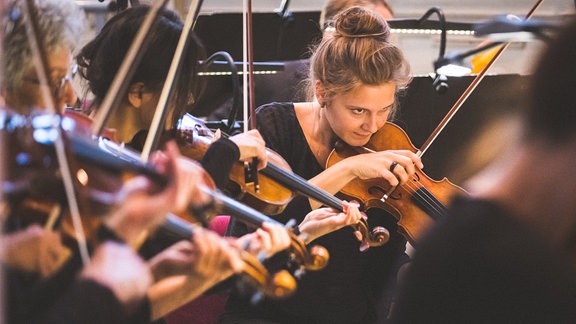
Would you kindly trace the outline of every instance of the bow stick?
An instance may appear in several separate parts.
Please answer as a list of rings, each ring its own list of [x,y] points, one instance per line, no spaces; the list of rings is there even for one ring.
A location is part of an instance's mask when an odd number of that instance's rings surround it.
[[[41,95],[46,109],[52,114],[58,115],[55,94],[50,91],[49,78],[48,79],[49,71],[48,59],[38,22],[38,12],[33,0],[26,0],[24,3],[24,15],[26,31],[32,54],[33,60],[40,84]],[[68,203],[71,217],[79,249],[80,255],[85,266],[90,260],[85,234],[83,228],[78,201],[76,196],[74,182],[69,162],[66,153],[65,144],[62,135],[62,129],[60,124],[56,129],[58,134],[54,142],[55,150]]]
[[[476,76],[471,83],[448,112],[418,151],[417,154],[421,157],[431,145],[452,118],[458,111],[478,85],[482,81],[488,70],[504,51],[508,47],[510,43],[504,43],[498,50],[488,63]],[[530,10],[525,17],[525,19],[529,19],[544,0],[538,0]]]

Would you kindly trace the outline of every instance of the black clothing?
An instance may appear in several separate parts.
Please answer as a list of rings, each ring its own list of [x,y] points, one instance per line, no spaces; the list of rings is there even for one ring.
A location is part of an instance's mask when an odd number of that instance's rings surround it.
[[[77,280],[77,276],[82,267],[82,263],[79,252],[76,250],[67,262],[53,276],[41,281],[37,275],[27,273],[7,267],[5,272],[7,289],[6,294],[6,317],[7,323],[36,323],[40,324],[49,323],[130,323],[137,324],[150,322],[150,307],[148,299],[144,299],[138,310],[130,319],[124,313],[123,306],[110,289],[90,280]]]
[[[369,224],[385,226],[391,233],[390,241],[385,246],[372,248],[365,252],[359,252],[359,244],[350,226],[324,236],[314,241],[310,245],[318,244],[327,248],[330,254],[329,264],[325,269],[316,272],[308,271],[298,282],[296,294],[287,300],[265,300],[254,306],[237,292],[233,292],[229,298],[225,311],[221,318],[221,323],[237,323],[240,318],[252,324],[256,318],[276,323],[368,323],[374,319],[374,302],[393,273],[398,264],[408,256],[404,253],[406,242],[396,231],[396,219],[380,210],[370,210],[369,215]],[[267,144],[272,150],[280,154],[289,164],[294,172],[306,179],[310,179],[324,170],[312,153],[296,117],[293,104],[289,103],[273,103],[258,108],[256,116],[258,128]],[[298,196],[292,200],[283,213],[273,217],[283,223],[293,218],[300,223],[311,209],[307,197]],[[245,225],[232,219],[228,232],[235,236],[241,236],[249,230]]]
[[[498,204],[488,201],[459,198],[455,200],[445,219],[439,223],[420,243],[399,294],[393,317],[395,323],[576,323],[576,272],[569,256],[549,245],[544,238],[521,222]]]
[[[101,323],[120,324],[129,322],[124,316],[123,307],[111,290],[92,281],[78,281],[67,291],[61,296],[53,307],[39,317],[26,323],[76,323],[80,324]],[[137,321],[136,323],[147,323],[147,321]]]

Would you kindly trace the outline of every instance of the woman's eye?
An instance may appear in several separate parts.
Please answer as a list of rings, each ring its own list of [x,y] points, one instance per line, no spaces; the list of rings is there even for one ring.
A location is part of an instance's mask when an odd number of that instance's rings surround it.
[[[388,114],[390,112],[391,108],[392,107],[387,107],[383,109],[378,112],[381,115]]]
[[[354,108],[350,110],[353,112],[353,113],[358,115],[363,113],[365,110],[361,108]]]

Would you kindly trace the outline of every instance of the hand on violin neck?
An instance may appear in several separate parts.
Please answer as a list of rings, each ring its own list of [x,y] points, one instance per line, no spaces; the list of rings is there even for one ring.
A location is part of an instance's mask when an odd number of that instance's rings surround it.
[[[210,230],[199,227],[195,227],[193,236],[191,242],[190,249],[186,251],[189,255],[190,259],[190,265],[183,274],[191,277],[209,287],[227,278],[235,273],[241,272],[244,267],[244,263],[241,258],[239,251],[229,239],[221,237],[220,235]]]
[[[166,150],[154,155],[153,163],[161,173],[165,173],[171,181],[159,192],[150,190],[151,184],[147,178],[140,176],[128,180],[119,193],[122,201],[117,210],[106,219],[106,225],[111,229],[124,241],[131,244],[138,242],[143,232],[153,229],[162,223],[168,213],[186,214],[191,203],[202,205],[207,204],[212,200],[201,188],[205,186],[213,187],[211,180],[199,164],[189,159],[182,157],[174,143],[167,143]]]
[[[240,248],[244,249],[255,256],[260,256],[269,257],[281,251],[287,250],[290,246],[291,240],[287,230],[282,224],[273,224],[264,222],[260,228],[253,232],[245,235],[239,238],[238,239],[235,244]]]
[[[363,216],[359,209],[359,205],[354,202],[343,201],[343,212],[340,212],[331,208],[324,207],[316,209],[307,214],[304,220],[298,226],[300,232],[305,239],[304,240],[306,244],[322,236],[347,226],[357,224]],[[356,237],[360,240],[363,238]]]
[[[177,308],[194,299],[216,284],[236,273],[243,271],[245,266],[238,250],[226,239],[211,231],[198,227],[194,227],[191,241],[182,241],[173,245],[159,254],[156,258],[154,268],[164,273],[156,272],[158,281],[147,291],[151,306],[151,320],[158,320]]]
[[[242,264],[237,263],[236,254],[233,253],[234,248],[227,239],[221,237],[214,232],[192,224],[193,228],[193,234],[190,240],[182,240],[172,245],[147,261],[154,276],[155,281],[159,281],[172,276],[184,275],[189,276],[195,276],[203,279],[217,282],[228,277],[234,273],[241,271]],[[222,253],[227,250],[233,250],[228,253]]]

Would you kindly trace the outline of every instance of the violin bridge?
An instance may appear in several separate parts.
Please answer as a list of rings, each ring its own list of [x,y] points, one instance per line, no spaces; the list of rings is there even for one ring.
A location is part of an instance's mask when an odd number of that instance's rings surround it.
[[[388,194],[384,194],[380,199],[380,202],[381,200],[384,204],[385,203],[389,196]]]

